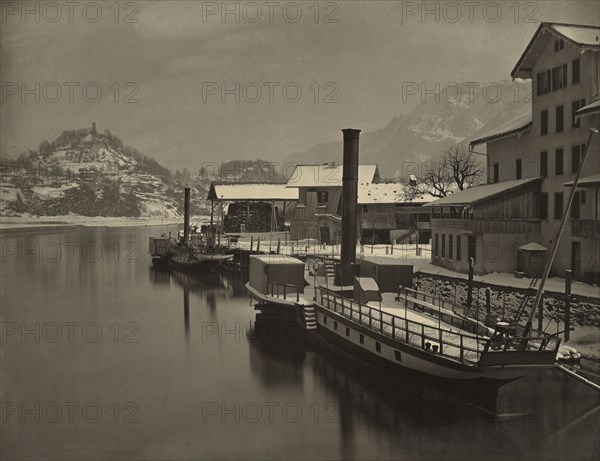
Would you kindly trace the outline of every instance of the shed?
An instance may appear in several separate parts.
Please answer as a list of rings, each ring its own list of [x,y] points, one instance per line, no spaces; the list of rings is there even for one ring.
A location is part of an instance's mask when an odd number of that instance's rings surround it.
[[[250,255],[249,272],[249,284],[255,289],[264,294],[271,293],[271,288],[275,292],[278,286],[282,295],[284,286],[291,289],[290,293],[298,291],[303,294],[305,285],[304,276],[304,262],[298,259],[290,257],[286,255]]]
[[[531,242],[518,248],[517,269],[519,272],[523,272],[529,275],[529,277],[541,277],[543,274],[545,258],[547,252],[547,248],[535,242]]]
[[[378,286],[381,292],[397,292],[399,285],[408,286],[412,286],[413,276],[413,265],[401,263],[398,259],[388,257],[369,256],[356,260],[360,265],[360,273],[361,277],[369,277],[374,279]]]

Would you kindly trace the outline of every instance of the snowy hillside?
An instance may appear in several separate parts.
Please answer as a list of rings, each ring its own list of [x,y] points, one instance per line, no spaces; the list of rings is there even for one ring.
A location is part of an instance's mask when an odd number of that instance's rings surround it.
[[[183,185],[171,178],[170,173],[152,159],[144,156],[131,147],[124,146],[121,140],[107,131],[103,134],[96,133],[95,125],[90,129],[66,131],[52,143],[42,142],[39,150],[12,162],[3,158],[0,185],[0,216],[17,216],[27,214],[42,216],[58,216],[72,213],[87,216],[154,216],[175,217],[182,213]],[[203,199],[206,195],[208,184],[198,178],[194,183],[193,197],[198,198],[194,202],[195,211],[199,214],[206,211],[207,205]]]

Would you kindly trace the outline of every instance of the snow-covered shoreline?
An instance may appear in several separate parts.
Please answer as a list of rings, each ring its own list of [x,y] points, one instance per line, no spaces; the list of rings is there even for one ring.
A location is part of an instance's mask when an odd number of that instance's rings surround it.
[[[42,217],[28,216],[9,217],[3,216],[0,217],[0,231],[4,233],[10,232],[29,231],[40,231],[54,229],[80,227],[116,227],[149,226],[180,224],[183,222],[183,217],[172,217],[164,218],[153,216],[135,218],[131,217],[90,217],[72,214],[74,215],[52,216],[40,216]]]

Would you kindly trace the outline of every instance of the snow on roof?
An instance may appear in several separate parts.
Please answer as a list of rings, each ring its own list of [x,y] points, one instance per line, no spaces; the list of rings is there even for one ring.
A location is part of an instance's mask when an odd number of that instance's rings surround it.
[[[565,37],[578,44],[583,45],[600,46],[600,27],[598,26],[581,25],[573,24],[553,23],[549,23],[549,26],[553,28],[557,32]]]
[[[538,243],[534,242],[529,243],[519,247],[518,249],[520,250],[531,251],[545,251],[548,249],[547,248]]]
[[[320,164],[297,165],[294,170],[287,184],[287,187],[334,187],[341,186],[342,182],[342,174],[343,166],[332,163]],[[378,170],[377,165],[359,165],[358,172],[358,183],[372,183],[378,176]]]
[[[287,187],[286,184],[260,183],[212,183],[208,195],[207,199],[218,200],[242,201],[247,200],[264,200],[268,201],[275,200],[298,200],[298,189],[293,187]]]
[[[521,77],[530,78],[531,68],[533,67],[531,62],[527,63],[529,57],[533,56],[534,61],[543,51],[544,46],[536,46],[538,39],[548,31],[555,36],[562,38],[574,46],[584,49],[589,49],[596,50],[600,48],[600,26],[573,24],[541,22],[538,28],[525,49],[511,73],[512,78]]]
[[[594,186],[600,184],[600,173],[596,174],[582,178],[579,179],[578,183],[578,187],[589,187]],[[564,187],[565,186],[569,187],[573,185],[573,181],[571,181],[564,183]]]
[[[531,107],[529,104],[526,108],[510,120],[496,127],[492,130],[480,136],[476,139],[470,142],[470,147],[471,147],[516,135],[528,129],[532,126],[532,116]]]
[[[506,181],[478,186],[458,192],[425,205],[423,206],[448,206],[471,205],[476,204],[517,189],[534,182],[538,182],[542,178],[529,178],[518,180]]]
[[[600,99],[597,100],[581,108],[574,113],[579,116],[591,114],[600,112]]]
[[[404,203],[427,203],[437,199],[429,194],[423,194],[408,201],[404,191],[405,187],[403,184],[395,183],[360,183],[358,187],[358,204],[374,204],[381,203],[385,204]]]

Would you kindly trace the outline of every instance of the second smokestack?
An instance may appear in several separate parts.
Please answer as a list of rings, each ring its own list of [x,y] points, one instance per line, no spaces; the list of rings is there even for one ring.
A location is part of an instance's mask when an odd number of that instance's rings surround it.
[[[352,285],[356,271],[355,268],[357,235],[357,206],[358,184],[359,150],[359,137],[361,130],[355,129],[342,129],[344,139],[343,148],[342,205],[342,230],[341,253],[341,262],[338,267],[336,273],[336,285]]]
[[[186,187],[184,190],[184,230],[183,240],[186,244],[189,238],[190,216],[190,188]]]

